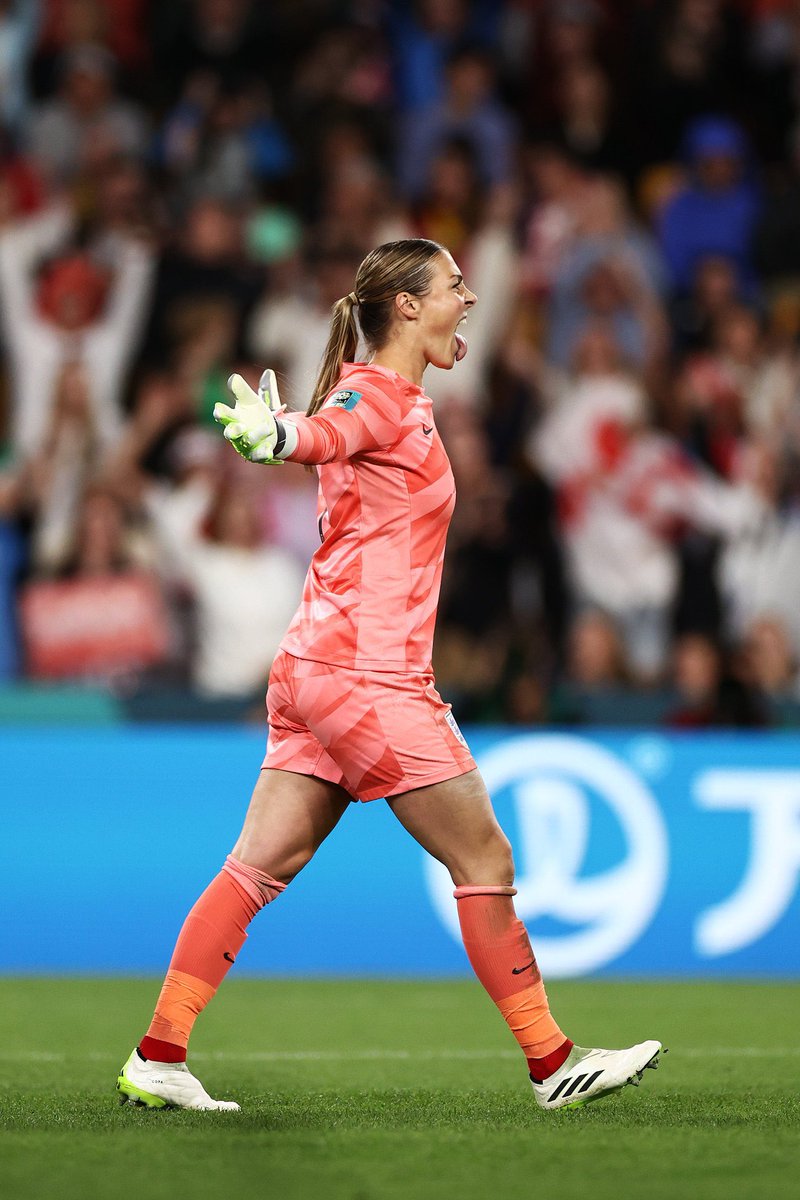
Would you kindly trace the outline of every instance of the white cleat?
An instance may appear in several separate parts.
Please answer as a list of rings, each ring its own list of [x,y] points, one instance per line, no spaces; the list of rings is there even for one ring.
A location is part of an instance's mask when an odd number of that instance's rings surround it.
[[[564,1064],[542,1083],[531,1082],[539,1107],[546,1109],[576,1108],[615,1092],[629,1084],[638,1085],[645,1068],[657,1068],[662,1047],[661,1042],[650,1040],[626,1049],[616,1050],[590,1049],[574,1046]]]
[[[116,1087],[120,1094],[120,1102],[152,1108],[170,1107],[206,1111],[240,1111],[240,1106],[236,1102],[217,1100],[210,1097],[201,1084],[190,1072],[185,1063],[162,1063],[144,1059],[135,1048],[118,1076]]]

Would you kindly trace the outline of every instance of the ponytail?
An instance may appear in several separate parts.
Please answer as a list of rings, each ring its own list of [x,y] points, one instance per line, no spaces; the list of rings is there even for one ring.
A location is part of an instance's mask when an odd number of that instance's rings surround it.
[[[310,417],[317,412],[339,379],[343,363],[355,361],[359,338],[359,326],[368,349],[373,352],[382,346],[390,334],[395,297],[404,290],[421,297],[429,292],[436,258],[445,250],[440,244],[427,239],[405,239],[380,245],[368,254],[358,268],[354,290],[333,305],[330,333],[313,394],[306,413]],[[354,309],[359,308],[357,324]]]
[[[354,310],[357,304],[356,294],[352,292],[333,304],[331,327],[312,398],[306,412],[307,417],[315,414],[321,407],[326,397],[333,388],[341,373],[343,362],[354,362],[358,344],[358,330]]]

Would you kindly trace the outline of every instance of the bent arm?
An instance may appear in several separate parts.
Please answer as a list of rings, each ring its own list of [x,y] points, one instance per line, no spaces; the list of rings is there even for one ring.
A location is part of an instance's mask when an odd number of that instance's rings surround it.
[[[15,343],[27,324],[35,314],[34,296],[35,286],[33,277],[36,266],[45,256],[55,251],[71,231],[74,223],[70,210],[64,205],[58,204],[38,215],[16,222],[3,231],[0,241],[0,313],[6,339],[11,344]]]
[[[102,322],[102,328],[109,344],[124,351],[135,341],[143,321],[152,283],[155,266],[154,254],[145,243],[134,238],[121,236],[110,240],[110,245],[116,265],[113,283]]]

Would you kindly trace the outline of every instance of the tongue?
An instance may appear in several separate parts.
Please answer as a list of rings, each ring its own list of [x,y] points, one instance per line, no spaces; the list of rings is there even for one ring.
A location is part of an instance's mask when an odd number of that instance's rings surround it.
[[[456,332],[455,335],[455,339],[457,343],[457,349],[455,357],[455,361],[461,361],[465,356],[468,349],[468,345],[466,340],[463,336]]]

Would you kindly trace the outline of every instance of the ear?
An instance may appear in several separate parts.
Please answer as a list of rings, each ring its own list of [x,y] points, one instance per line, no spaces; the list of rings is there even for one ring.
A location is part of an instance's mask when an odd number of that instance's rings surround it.
[[[409,293],[404,292],[398,294],[395,298],[395,308],[397,313],[402,319],[409,320],[416,320],[419,315],[419,298]]]

